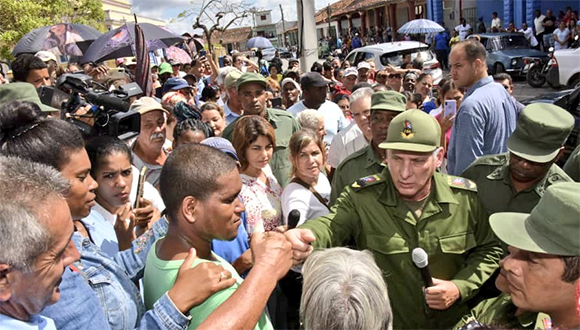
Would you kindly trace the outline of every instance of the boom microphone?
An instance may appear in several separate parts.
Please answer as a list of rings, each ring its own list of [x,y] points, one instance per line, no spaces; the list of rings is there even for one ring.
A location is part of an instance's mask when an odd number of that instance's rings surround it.
[[[300,218],[300,213],[298,210],[294,209],[292,210],[291,210],[288,216],[288,230],[293,229],[296,227],[299,222]]]
[[[412,258],[413,262],[419,270],[421,274],[422,279],[425,285],[425,287],[429,287],[434,286],[430,273],[428,265],[428,255],[422,248],[418,247],[412,251]]]

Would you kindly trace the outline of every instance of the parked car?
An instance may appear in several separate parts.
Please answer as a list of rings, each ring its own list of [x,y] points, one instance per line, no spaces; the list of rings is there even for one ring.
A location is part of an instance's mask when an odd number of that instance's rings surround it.
[[[559,159],[557,163],[558,165],[562,166],[576,147],[580,142],[580,87],[576,88],[542,94],[533,98],[521,101],[522,104],[527,105],[534,103],[550,103],[561,107],[569,112],[574,117],[575,123],[572,131],[565,144],[564,156]]]
[[[547,58],[548,54],[532,48],[523,33],[486,33],[484,34],[478,34],[481,42],[486,48],[487,52],[487,64],[489,73],[493,74],[506,72],[510,74],[519,75],[524,67],[523,57]],[[473,34],[468,39],[476,37]]]
[[[275,57],[276,48],[266,48],[261,50],[263,59],[269,62],[270,61]]]
[[[376,70],[382,70],[385,66],[390,65],[396,67],[400,67],[403,62],[404,55],[411,54],[411,59],[413,60],[420,55],[424,62],[423,71],[432,75],[436,85],[442,78],[442,72],[440,64],[437,60],[436,57],[427,44],[415,41],[398,41],[372,45],[355,49],[350,52],[345,59],[353,66],[357,66],[359,62],[371,59],[374,61]]]
[[[547,79],[550,86],[557,88],[563,86],[570,88],[575,88],[580,87],[580,68],[579,64],[580,54],[580,42],[576,41],[573,46],[575,48],[557,50],[553,52],[552,61],[552,65],[548,72]]]
[[[286,48],[278,48],[278,50],[280,54],[280,58],[291,58],[293,57],[291,52]]]

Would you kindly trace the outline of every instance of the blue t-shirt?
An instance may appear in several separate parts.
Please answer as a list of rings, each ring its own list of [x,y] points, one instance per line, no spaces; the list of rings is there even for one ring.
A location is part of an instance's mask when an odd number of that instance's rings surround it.
[[[446,32],[442,32],[435,35],[434,39],[435,43],[435,50],[447,50],[449,49],[448,45],[449,37]]]

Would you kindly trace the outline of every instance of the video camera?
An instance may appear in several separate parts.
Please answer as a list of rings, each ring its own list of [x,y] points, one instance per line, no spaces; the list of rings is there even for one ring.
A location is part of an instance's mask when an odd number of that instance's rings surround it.
[[[61,117],[77,126],[85,138],[102,135],[114,136],[122,140],[128,140],[138,135],[140,131],[140,114],[129,110],[129,101],[131,97],[143,94],[141,88],[135,83],[130,83],[122,86],[115,90],[109,91],[102,85],[94,81],[90,76],[81,73],[65,74],[57,79],[56,87],[44,86],[37,90],[42,103],[62,110]],[[76,115],[76,110],[88,104],[92,105],[91,110],[85,115]],[[91,117],[94,121],[93,126],[77,118],[81,117]]]

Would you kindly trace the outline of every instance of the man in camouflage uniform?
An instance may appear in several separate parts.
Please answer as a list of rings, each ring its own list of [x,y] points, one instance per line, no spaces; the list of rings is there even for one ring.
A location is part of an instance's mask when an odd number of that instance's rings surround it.
[[[330,200],[330,205],[333,205],[340,194],[346,186],[358,179],[369,175],[378,174],[383,171],[383,161],[385,157],[385,150],[379,149],[379,144],[383,142],[386,138],[389,124],[394,117],[400,113],[406,111],[406,99],[404,95],[400,93],[392,91],[375,92],[371,98],[371,104],[370,125],[372,138],[367,146],[355,152],[342,161],[335,170],[332,185]]]
[[[440,146],[440,127],[434,118],[419,110],[409,110],[398,115],[390,122],[386,141],[379,146],[387,151],[388,167],[381,173],[360,179],[345,188],[328,215],[310,220],[298,228],[285,233],[292,245],[296,263],[303,261],[312,251],[312,246],[323,247],[343,246],[351,242],[359,249],[369,249],[373,254],[378,265],[383,271],[388,287],[394,318],[394,329],[448,329],[459,321],[468,310],[466,303],[495,270],[502,251],[489,226],[488,215],[479,201],[474,183],[462,178],[450,176],[436,172],[443,159],[443,150]],[[417,247],[423,248],[429,256],[429,265],[434,285],[424,290],[420,272],[412,262],[411,251]]]
[[[555,162],[564,150],[563,146],[574,125],[574,118],[565,110],[555,105],[540,103],[528,105],[520,115],[514,133],[508,138],[507,143],[509,153],[483,156],[479,158],[466,169],[462,176],[476,182],[480,199],[489,213],[504,212],[516,212],[529,213],[540,200],[548,186],[561,182],[568,182],[573,181]]]

